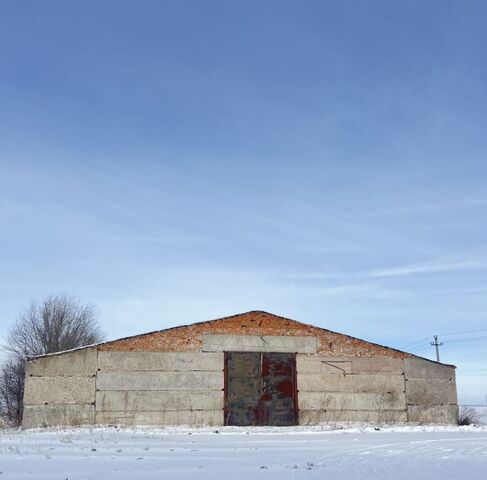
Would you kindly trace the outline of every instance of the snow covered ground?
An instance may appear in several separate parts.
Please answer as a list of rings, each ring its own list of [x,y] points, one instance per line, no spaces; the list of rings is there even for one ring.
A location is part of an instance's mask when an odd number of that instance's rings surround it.
[[[34,431],[0,431],[0,480],[11,479],[93,479],[116,480],[175,479],[249,480],[266,479],[335,479],[344,480],[371,479],[406,480],[487,479],[487,427],[396,427],[377,430],[372,427],[332,430],[318,427],[272,428],[251,429],[243,428],[200,429],[122,429],[108,428]]]

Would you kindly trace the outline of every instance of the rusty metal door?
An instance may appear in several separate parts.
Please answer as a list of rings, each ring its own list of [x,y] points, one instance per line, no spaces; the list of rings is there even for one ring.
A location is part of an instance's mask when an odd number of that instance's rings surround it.
[[[298,421],[297,409],[296,366],[295,354],[291,353],[225,352],[225,425],[260,426],[264,425],[279,426],[297,425]]]

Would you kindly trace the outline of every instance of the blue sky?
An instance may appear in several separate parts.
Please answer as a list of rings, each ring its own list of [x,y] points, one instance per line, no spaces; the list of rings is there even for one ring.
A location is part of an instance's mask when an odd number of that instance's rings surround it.
[[[428,338],[437,333],[443,335],[442,361],[457,364],[461,402],[484,402],[487,391],[487,119],[486,3],[479,1],[212,2],[2,1],[0,7],[0,333],[4,336],[20,309],[32,298],[64,290],[96,305],[109,339],[254,309],[261,309],[415,352],[433,358]]]

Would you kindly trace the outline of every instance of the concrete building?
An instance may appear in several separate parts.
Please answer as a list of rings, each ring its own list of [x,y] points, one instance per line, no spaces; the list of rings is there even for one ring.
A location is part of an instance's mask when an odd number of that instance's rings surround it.
[[[340,421],[435,423],[456,423],[458,413],[454,366],[438,363],[404,352],[261,311],[255,311],[224,318],[143,334],[60,353],[29,359],[26,372],[23,427],[64,425],[309,425]]]

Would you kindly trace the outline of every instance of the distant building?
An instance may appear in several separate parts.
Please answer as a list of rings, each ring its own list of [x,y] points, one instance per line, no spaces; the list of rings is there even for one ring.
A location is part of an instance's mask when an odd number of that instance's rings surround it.
[[[26,375],[23,427],[64,425],[276,425],[309,425],[345,421],[371,422],[456,423],[458,413],[454,366],[438,363],[404,352],[261,311],[254,311],[234,316],[143,334],[28,360]]]

